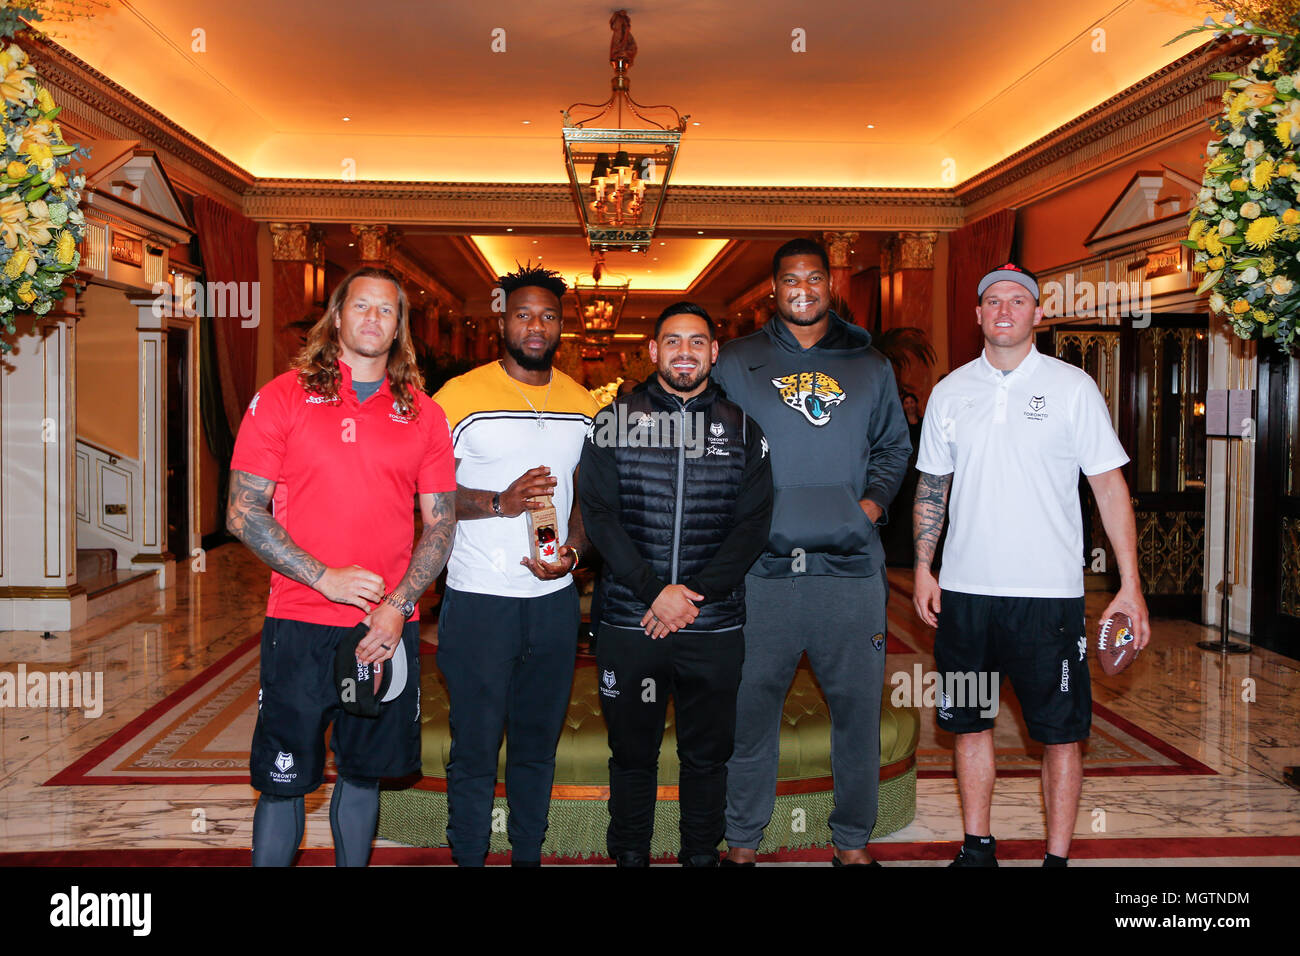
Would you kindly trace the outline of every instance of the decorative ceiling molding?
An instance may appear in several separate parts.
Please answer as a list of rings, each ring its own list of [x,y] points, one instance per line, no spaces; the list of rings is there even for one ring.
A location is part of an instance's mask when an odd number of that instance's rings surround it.
[[[570,187],[563,184],[494,184],[259,179],[244,196],[244,215],[259,221],[310,218],[313,222],[421,224],[473,230],[512,227],[519,229],[573,229],[575,221]],[[901,228],[951,230],[962,225],[962,211],[951,190],[839,188],[669,186],[660,228],[669,235],[686,230],[719,229],[744,231]]]
[[[1021,206],[1189,132],[1205,127],[1207,143],[1211,135],[1205,123],[1221,109],[1218,98],[1226,84],[1206,79],[1213,72],[1238,70],[1250,58],[1244,38],[1224,43],[1210,43],[1181,58],[958,186],[955,192],[966,211],[966,221],[973,221],[998,209]]]
[[[109,133],[126,138],[128,133],[138,135],[146,145],[170,154],[177,160],[236,194],[243,194],[254,181],[254,177],[112,80],[52,41],[31,35],[25,45],[43,83],[54,91],[56,100],[62,107],[61,120],[75,127],[104,128],[106,119],[121,127]]]

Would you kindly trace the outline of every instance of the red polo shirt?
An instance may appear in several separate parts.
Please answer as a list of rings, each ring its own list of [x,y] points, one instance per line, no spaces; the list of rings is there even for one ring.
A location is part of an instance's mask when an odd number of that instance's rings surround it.
[[[454,460],[447,420],[441,408],[423,393],[417,393],[418,415],[410,420],[399,415],[387,379],[363,405],[356,400],[349,365],[339,362],[342,379],[336,404],[302,389],[293,370],[274,378],[253,397],[239,431],[230,468],[274,481],[273,514],[296,544],[331,568],[356,564],[383,577],[386,591],[396,586],[406,572],[413,549],[415,494],[456,491]],[[273,571],[266,616],[327,625],[352,626],[365,616],[354,606],[332,602],[319,592]]]

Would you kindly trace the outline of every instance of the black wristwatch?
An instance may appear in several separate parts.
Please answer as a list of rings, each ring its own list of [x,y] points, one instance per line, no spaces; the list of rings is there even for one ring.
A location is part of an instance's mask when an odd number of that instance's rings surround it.
[[[408,600],[404,601],[400,601],[395,598],[394,594],[390,593],[383,598],[384,602],[398,610],[402,613],[405,619],[409,620],[412,616],[415,610],[415,604]]]
[[[491,500],[491,508],[494,514],[499,517],[505,517],[505,516],[500,507],[500,492],[494,494]]]

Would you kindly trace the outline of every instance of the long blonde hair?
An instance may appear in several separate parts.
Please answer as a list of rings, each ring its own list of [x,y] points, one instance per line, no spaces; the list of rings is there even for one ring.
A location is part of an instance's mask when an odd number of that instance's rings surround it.
[[[305,390],[337,402],[341,376],[337,363],[341,353],[336,326],[353,280],[361,278],[379,279],[392,282],[398,290],[398,320],[396,336],[389,351],[386,373],[400,414],[407,417],[417,417],[419,409],[414,395],[424,390],[424,381],[418,366],[409,328],[409,301],[399,278],[387,269],[372,267],[361,267],[348,274],[332,293],[325,313],[309,331],[306,343],[293,362],[293,368],[297,370],[299,382]]]

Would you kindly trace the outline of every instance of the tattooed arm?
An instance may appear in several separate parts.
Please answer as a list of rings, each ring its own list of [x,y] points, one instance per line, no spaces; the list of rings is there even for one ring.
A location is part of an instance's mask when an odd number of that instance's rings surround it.
[[[915,559],[914,604],[920,617],[929,626],[937,626],[937,615],[940,611],[940,588],[931,571],[931,565],[943,525],[953,474],[935,475],[922,471],[919,477],[913,512]]]
[[[453,542],[456,523],[457,496],[455,492],[419,494],[424,529],[415,547],[405,575],[392,591],[394,601],[416,603],[445,567]],[[399,646],[405,619],[402,612],[387,602],[379,604],[369,616],[370,633],[357,646],[357,659],[362,662],[388,660]]]
[[[270,512],[269,505],[276,486],[275,482],[243,471],[232,470],[227,512],[227,529],[271,568],[285,576],[315,589],[332,601],[352,605],[366,611],[383,597],[383,582],[380,576],[357,565],[343,568],[331,568],[298,546]]]

